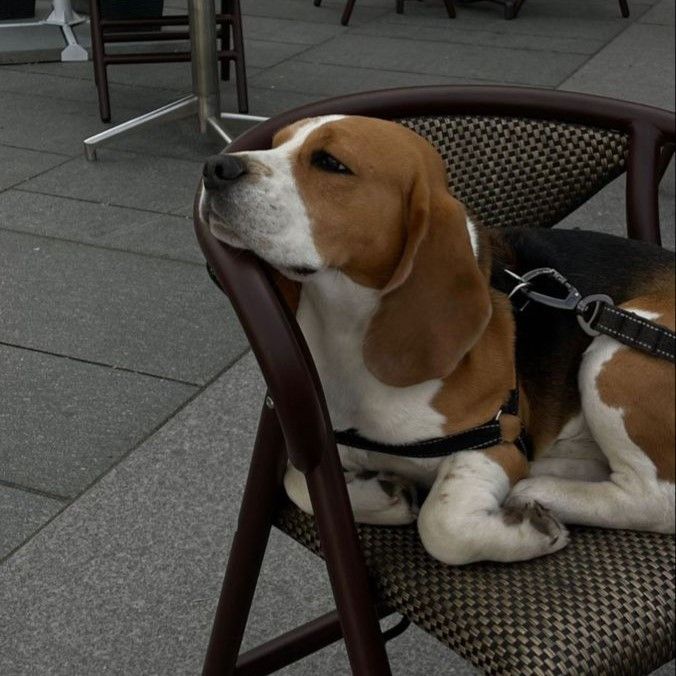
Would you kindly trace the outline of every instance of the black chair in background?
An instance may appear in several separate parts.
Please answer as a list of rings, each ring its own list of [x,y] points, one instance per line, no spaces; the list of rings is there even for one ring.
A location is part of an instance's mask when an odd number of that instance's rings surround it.
[[[188,15],[170,15],[152,18],[109,19],[102,17],[101,0],[90,0],[91,38],[95,78],[98,92],[101,121],[110,122],[111,114],[107,70],[108,65],[183,62],[192,60],[190,50],[123,53],[106,53],[106,44],[117,43],[173,41],[190,39]],[[226,81],[230,79],[230,64],[234,61],[239,113],[248,114],[248,98],[240,4],[239,0],[221,0],[221,12],[216,15],[217,35],[220,41],[218,55],[221,66],[221,78]],[[161,31],[162,26],[179,26],[181,30]]]

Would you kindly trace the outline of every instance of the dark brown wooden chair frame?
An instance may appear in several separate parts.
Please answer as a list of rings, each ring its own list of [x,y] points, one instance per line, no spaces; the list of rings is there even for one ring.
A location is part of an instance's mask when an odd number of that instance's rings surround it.
[[[279,295],[264,264],[252,254],[232,250],[215,239],[196,214],[196,233],[203,251],[220,284],[230,298],[259,363],[268,387],[248,476],[204,668],[204,674],[269,674],[343,637],[353,673],[362,676],[378,676],[392,673],[383,644],[406,628],[406,619],[388,632],[381,632],[379,619],[390,613],[387,608],[376,607],[354,524],[325,399],[314,364],[296,321]],[[301,118],[331,113],[358,114],[392,119],[428,115],[496,115],[562,121],[624,131],[629,135],[629,154],[627,162],[627,219],[629,236],[659,243],[658,184],[671,156],[676,135],[674,115],[658,109],[585,95],[522,88],[441,86],[379,91],[331,99],[298,108],[273,118],[244,134],[229,147],[230,152],[268,148],[275,131]],[[306,477],[337,610],[238,656],[240,646],[273,520],[281,495],[280,487],[287,457]]]
[[[190,40],[188,15],[167,15],[155,18],[114,19],[103,19],[101,12],[101,0],[90,0],[90,19],[92,54],[96,84],[98,92],[101,121],[110,122],[111,112],[107,70],[108,65],[182,62],[191,61],[191,54],[189,50],[177,52],[152,52],[117,54],[107,54],[105,47],[107,43],[151,42]],[[248,97],[240,4],[239,0],[221,0],[221,12],[216,15],[217,35],[221,41],[218,56],[221,66],[221,78],[225,81],[230,80],[230,64],[234,61],[239,113],[248,114]],[[185,26],[186,30],[164,31],[158,30],[163,26]]]

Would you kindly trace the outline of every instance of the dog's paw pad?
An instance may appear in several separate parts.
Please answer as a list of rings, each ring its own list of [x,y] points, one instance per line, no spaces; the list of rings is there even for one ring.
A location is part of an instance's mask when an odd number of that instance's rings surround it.
[[[377,478],[378,483],[383,491],[390,497],[392,504],[404,503],[411,513],[417,515],[419,511],[417,488],[414,483],[390,473],[380,473]]]
[[[525,527],[537,534],[543,548],[542,554],[556,551],[562,548],[567,544],[569,537],[567,530],[554,514],[537,501],[517,496],[513,496],[506,501],[502,509],[502,518],[507,526],[520,527],[523,531]]]

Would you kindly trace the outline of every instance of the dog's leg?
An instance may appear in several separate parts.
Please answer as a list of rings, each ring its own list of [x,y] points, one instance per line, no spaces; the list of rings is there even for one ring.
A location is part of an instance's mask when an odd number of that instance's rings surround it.
[[[516,447],[511,444],[503,444],[484,451],[465,451],[450,456],[441,465],[434,484],[420,511],[418,526],[423,545],[431,555],[446,563],[459,565],[481,560],[508,561],[526,560],[559,550],[567,544],[567,532],[553,516],[535,502],[503,507],[503,502],[514,482],[527,473],[527,463]]]
[[[601,460],[586,458],[546,457],[533,462],[530,468],[530,477],[545,476],[572,479],[588,482],[596,482],[608,480],[610,472],[607,463]]]
[[[607,459],[611,474],[604,481],[592,482],[546,476],[533,477],[516,484],[510,499],[513,503],[537,501],[551,509],[563,522],[602,527],[634,529],[673,533],[675,528],[673,472],[674,402],[673,366],[620,345],[604,336],[595,339],[586,354],[580,371],[580,389],[584,415],[593,435]]]
[[[360,523],[384,525],[401,525],[411,523],[417,518],[416,490],[412,483],[388,473],[353,469],[344,471],[347,488],[355,520]],[[309,492],[304,475],[289,464],[283,481],[288,496],[301,510],[309,514],[313,513]]]

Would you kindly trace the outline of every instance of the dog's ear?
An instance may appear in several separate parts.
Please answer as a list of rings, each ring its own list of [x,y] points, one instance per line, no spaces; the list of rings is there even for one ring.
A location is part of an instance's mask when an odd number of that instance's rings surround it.
[[[471,245],[463,206],[448,193],[445,185],[431,184],[424,175],[416,179],[409,194],[406,242],[399,263],[383,291],[379,307],[370,323],[363,347],[364,360],[367,367],[379,380],[389,385],[402,387],[449,375],[482,334],[490,318],[492,309],[487,279],[480,270]]]
[[[301,283],[289,279],[273,268],[269,268],[274,282],[292,313],[295,315],[297,311],[299,303],[301,290]]]

